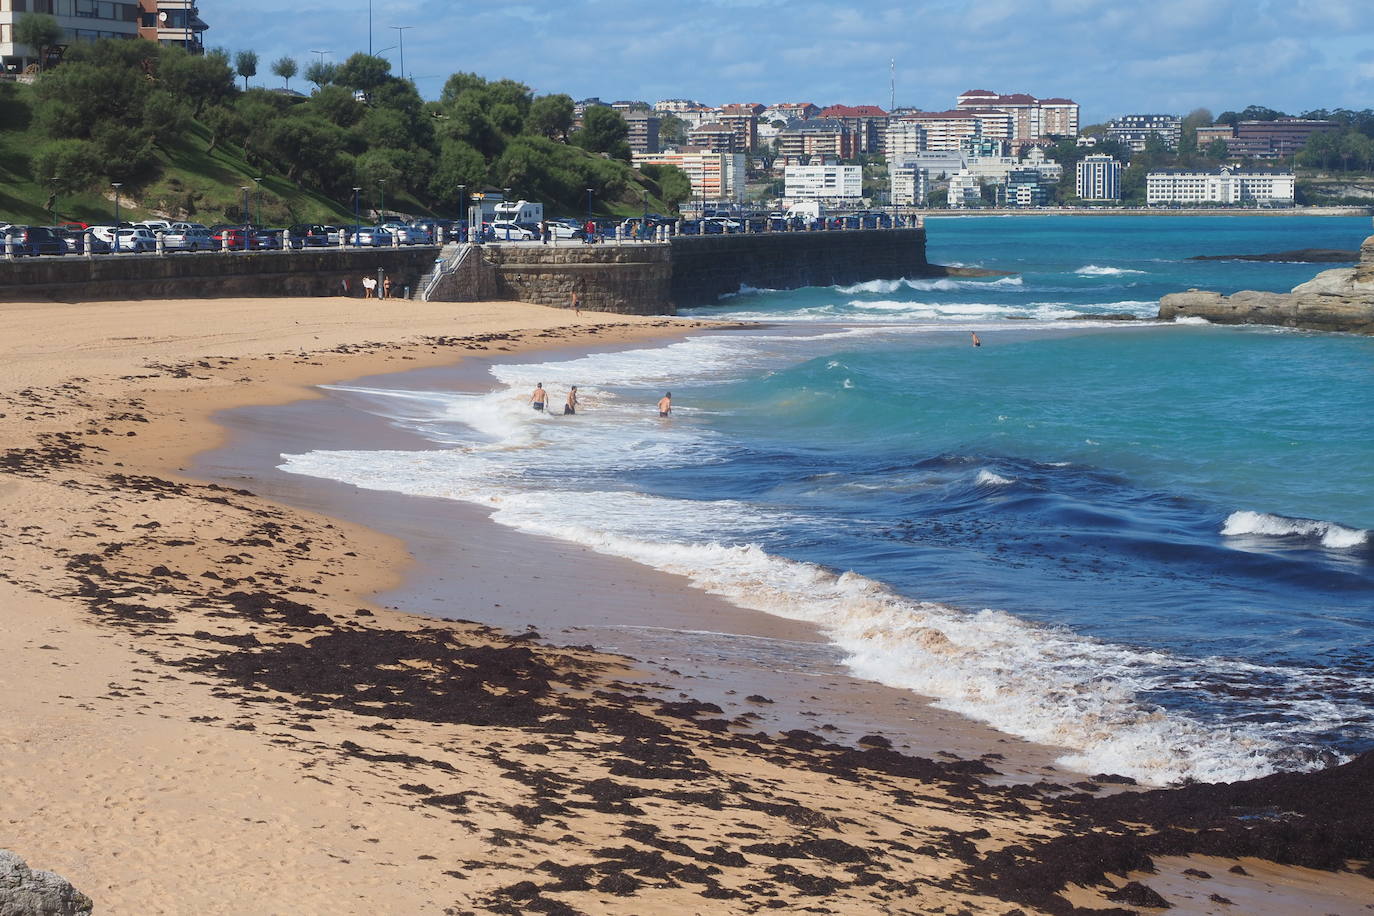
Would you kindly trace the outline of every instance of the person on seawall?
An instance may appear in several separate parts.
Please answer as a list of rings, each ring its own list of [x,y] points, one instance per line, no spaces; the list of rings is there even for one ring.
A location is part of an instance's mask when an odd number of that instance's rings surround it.
[[[529,402],[535,411],[544,411],[546,406],[547,394],[546,390],[542,387],[542,382],[538,382]]]

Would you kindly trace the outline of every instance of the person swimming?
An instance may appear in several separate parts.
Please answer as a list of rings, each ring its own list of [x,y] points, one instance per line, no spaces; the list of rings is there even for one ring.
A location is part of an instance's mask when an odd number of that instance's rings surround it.
[[[981,347],[981,342],[976,332],[971,332],[972,346],[977,347]]]
[[[671,413],[671,393],[669,390],[658,403],[659,417],[668,417]]]

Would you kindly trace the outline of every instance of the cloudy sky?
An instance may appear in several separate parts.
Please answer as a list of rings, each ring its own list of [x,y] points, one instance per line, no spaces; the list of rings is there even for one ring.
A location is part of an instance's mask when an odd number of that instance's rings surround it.
[[[1074,98],[1081,105],[1084,124],[1131,112],[1185,112],[1201,106],[1219,112],[1259,103],[1294,113],[1319,107],[1374,108],[1374,3],[1369,0],[871,0],[685,0],[541,0],[537,3],[436,0],[371,0],[372,48],[401,69],[397,26],[411,26],[404,34],[404,66],[426,98],[436,97],[447,75],[459,71],[522,81],[539,93],[565,92],[576,98],[630,99],[693,98],[707,103],[796,101],[889,105],[889,60],[896,59],[896,103],[933,110],[951,107],[958,92],[972,88]],[[306,64],[324,50],[333,61],[368,47],[369,0],[303,0],[286,6],[275,0],[199,0],[209,46],[255,50],[261,61],[259,82],[272,83],[269,62],[286,55]]]

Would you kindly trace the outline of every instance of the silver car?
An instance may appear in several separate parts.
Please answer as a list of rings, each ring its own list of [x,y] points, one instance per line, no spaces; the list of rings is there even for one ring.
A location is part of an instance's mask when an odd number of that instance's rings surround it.
[[[209,251],[216,250],[219,246],[208,228],[202,228],[171,229],[163,233],[162,237],[164,249],[168,251]]]
[[[392,235],[398,237],[400,245],[429,244],[429,235],[425,231],[403,223],[389,222],[380,226]]]

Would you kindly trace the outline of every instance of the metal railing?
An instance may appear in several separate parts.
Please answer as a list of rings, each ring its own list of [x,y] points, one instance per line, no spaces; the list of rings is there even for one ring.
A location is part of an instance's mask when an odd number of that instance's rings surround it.
[[[453,255],[436,259],[434,270],[426,279],[420,291],[420,300],[425,301],[430,301],[433,294],[444,277],[457,272],[471,255],[476,246],[465,243],[460,245]]]

